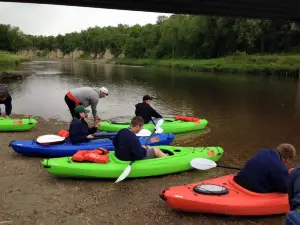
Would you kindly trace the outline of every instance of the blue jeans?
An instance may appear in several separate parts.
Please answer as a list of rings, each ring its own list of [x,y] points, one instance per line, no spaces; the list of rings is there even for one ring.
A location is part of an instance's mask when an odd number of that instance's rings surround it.
[[[289,211],[287,214],[285,221],[285,225],[300,225],[300,212],[298,211]]]

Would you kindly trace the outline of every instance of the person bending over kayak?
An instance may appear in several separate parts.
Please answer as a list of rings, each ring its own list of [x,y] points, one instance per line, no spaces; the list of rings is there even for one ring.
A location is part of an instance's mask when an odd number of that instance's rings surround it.
[[[104,98],[102,97],[108,96],[108,89],[105,87],[101,87],[99,91],[93,88],[89,87],[83,87],[79,88],[73,89],[66,93],[65,98],[64,98],[67,105],[70,111],[72,117],[74,120],[74,114],[75,107],[79,105],[84,105],[82,106],[87,107],[91,106],[92,112],[94,119],[95,122],[100,120],[100,117],[97,116],[97,107],[99,100],[99,98]]]
[[[151,96],[147,95],[146,95],[144,96],[143,97],[143,102],[135,105],[136,108],[135,113],[136,116],[140,116],[144,119],[144,123],[147,124],[150,122],[154,123],[156,124],[159,119],[163,117],[150,106],[150,105],[153,98]],[[155,117],[153,120],[152,117]]]
[[[90,111],[85,109],[82,105],[76,107],[74,111],[75,115],[75,117],[72,121],[70,125],[69,132],[69,137],[71,141],[72,144],[77,144],[82,142],[86,142],[94,138],[93,134],[98,130],[95,126],[91,128],[89,128],[87,122],[84,120],[88,117],[87,113],[91,112]]]
[[[287,168],[285,164],[291,160],[295,158],[296,151],[293,145],[289,144],[281,144],[275,149],[264,149],[258,152],[255,156],[250,159],[236,176],[234,176],[234,181],[241,186],[253,192],[262,193],[273,193],[271,192],[287,193],[287,186],[289,173]]]
[[[288,187],[288,195],[290,210],[287,214],[285,221],[285,225],[293,225],[300,224],[300,166],[295,167],[289,176]]]
[[[9,93],[6,89],[2,88],[0,88],[0,104],[4,104],[5,106],[5,112],[7,117],[9,117],[11,113],[12,109],[12,99]],[[0,116],[2,115],[1,111],[1,107],[0,110]]]
[[[113,140],[113,144],[115,148],[115,153],[116,157],[120,160],[127,161],[139,160],[159,157],[163,157],[168,156],[167,154],[163,153],[160,149],[156,148],[152,148],[149,146],[144,146],[140,144],[139,138],[135,135],[143,128],[144,122],[143,118],[139,116],[137,116],[132,118],[130,127],[129,128],[125,128],[119,131],[116,136]]]

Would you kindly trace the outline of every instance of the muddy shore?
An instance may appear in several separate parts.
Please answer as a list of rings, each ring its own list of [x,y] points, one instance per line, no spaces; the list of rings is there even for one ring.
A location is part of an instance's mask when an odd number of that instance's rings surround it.
[[[253,218],[208,215],[177,212],[168,207],[158,196],[161,189],[170,186],[190,183],[235,172],[231,170],[219,169],[214,169],[207,171],[192,171],[178,174],[152,178],[126,180],[116,185],[113,180],[81,180],[61,178],[57,178],[46,173],[40,165],[41,158],[24,157],[14,152],[8,145],[12,140],[21,139],[32,139],[42,134],[57,133],[60,129],[69,127],[67,123],[54,120],[45,120],[41,118],[37,118],[39,122],[37,126],[30,131],[19,133],[0,133],[1,150],[0,155],[1,174],[0,197],[0,222],[9,221],[1,224],[43,225],[66,224],[78,225],[114,224],[209,224],[228,224],[232,225],[239,224],[282,224],[284,215],[280,216]],[[197,137],[197,145],[209,146],[213,132],[209,132],[204,135]],[[229,157],[224,146],[225,154],[219,162],[223,164],[230,162]],[[190,144],[191,142],[180,142],[180,144]],[[173,144],[179,144],[178,140]]]

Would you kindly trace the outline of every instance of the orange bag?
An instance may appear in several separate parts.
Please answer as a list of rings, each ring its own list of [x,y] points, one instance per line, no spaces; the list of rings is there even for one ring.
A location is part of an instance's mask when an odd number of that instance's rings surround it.
[[[58,132],[58,136],[64,137],[67,138],[69,137],[69,131],[68,131],[64,129],[63,129]]]
[[[175,116],[175,118],[174,116],[175,120],[180,120],[190,122],[196,122],[200,120],[200,118],[193,117],[183,116]]]
[[[103,148],[97,148],[99,149],[91,150],[80,150],[75,153],[72,157],[73,162],[74,161],[81,162],[85,161],[99,163],[107,163],[109,160],[109,156],[107,155],[109,152],[109,151]]]

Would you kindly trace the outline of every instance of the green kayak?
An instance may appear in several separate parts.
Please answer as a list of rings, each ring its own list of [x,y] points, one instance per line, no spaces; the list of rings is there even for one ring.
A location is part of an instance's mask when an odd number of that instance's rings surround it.
[[[37,120],[33,119],[22,119],[8,118],[0,117],[0,131],[26,131],[31,129],[37,124]]]
[[[176,120],[173,118],[164,118],[164,122],[162,126],[160,127],[162,128],[164,133],[174,133],[172,134],[194,131],[203,129],[207,126],[208,122],[206,119],[202,119],[201,118],[199,122],[188,122],[180,120]],[[122,122],[115,122],[111,121],[99,122],[101,123],[101,127],[99,127],[99,130],[102,131],[113,132],[117,132],[122,129],[125,128],[129,127],[130,123],[129,119],[128,121]],[[144,124],[144,128],[152,131],[154,128],[154,123]]]
[[[207,158],[214,161],[219,160],[223,154],[224,150],[220,147],[191,147],[169,146],[154,146],[160,148],[164,153],[169,153],[169,157],[140,160],[133,163],[131,171],[128,178],[133,178],[155,176],[187,171],[193,169],[190,165],[190,161],[195,158]],[[42,164],[48,173],[58,176],[66,177],[89,178],[118,178],[129,164],[129,161],[122,161],[117,159],[114,154],[114,150],[109,153],[109,162],[106,164],[83,162],[73,162],[70,157],[46,159],[42,160]]]

